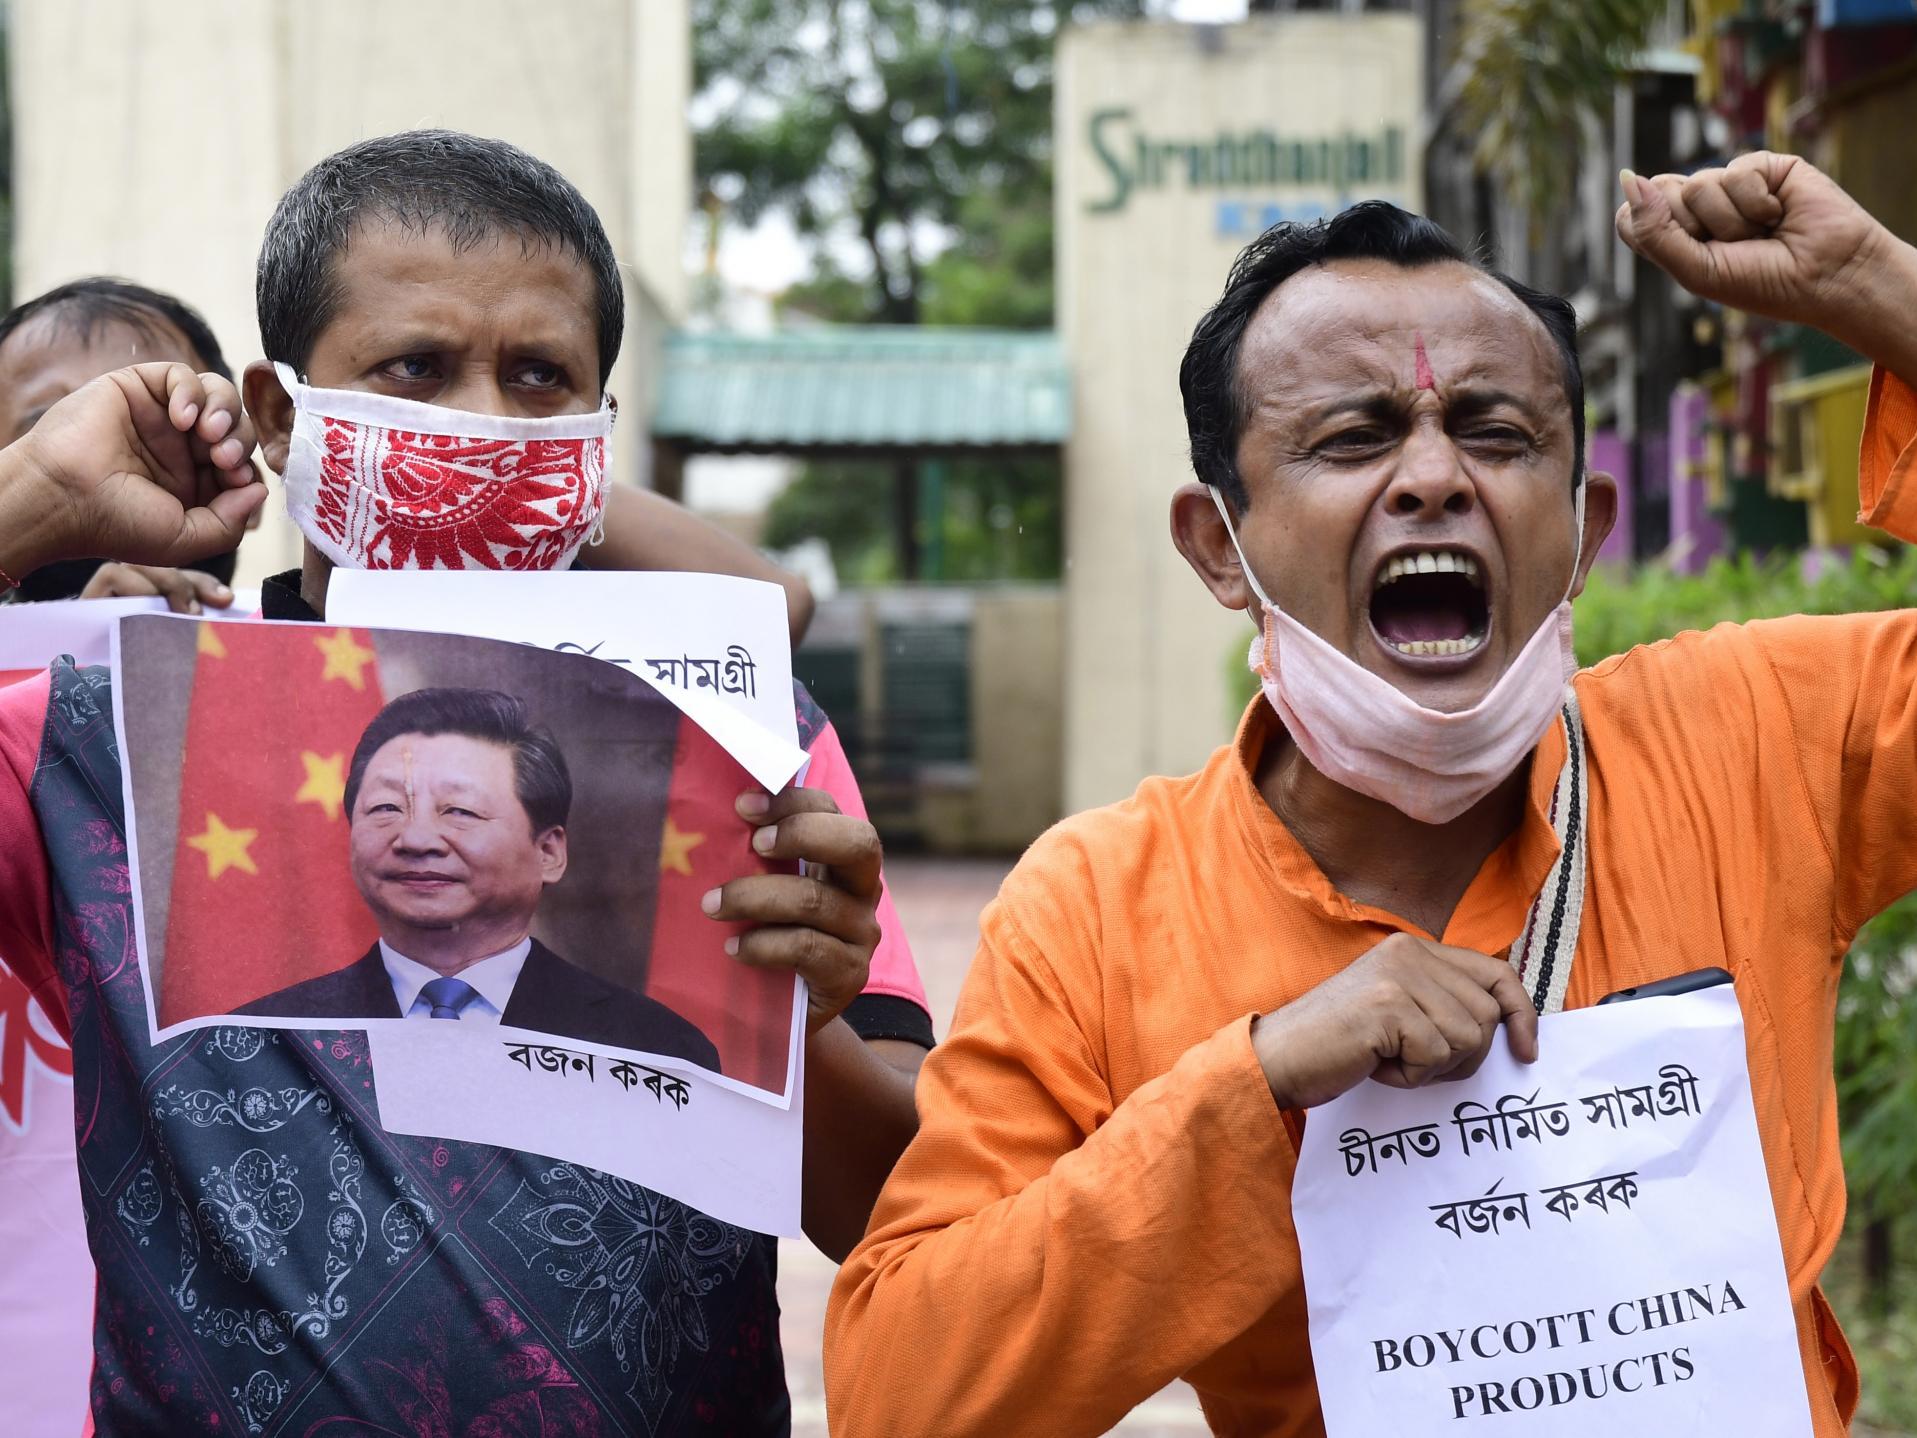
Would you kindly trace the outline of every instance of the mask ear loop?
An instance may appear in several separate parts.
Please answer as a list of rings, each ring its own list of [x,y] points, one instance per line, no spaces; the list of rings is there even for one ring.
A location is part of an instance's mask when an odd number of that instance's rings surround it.
[[[606,539],[606,527],[605,514],[607,506],[603,506],[594,528],[586,541],[587,547],[594,548],[602,545]],[[606,406],[609,412],[609,429],[606,454],[610,455],[610,430],[616,427],[618,415],[617,398],[608,393],[605,397]],[[608,475],[606,482],[609,487],[612,481]]]
[[[300,401],[300,391],[310,387],[305,380],[289,363],[274,360],[273,367],[275,374],[288,398],[294,402],[297,408]]]
[[[1585,522],[1586,501],[1589,479],[1588,474],[1579,479],[1575,492],[1575,539],[1576,543],[1572,572],[1567,582],[1567,588],[1560,603],[1569,603],[1576,585],[1581,564]]]
[[[274,360],[272,367],[278,382],[294,408],[295,422],[288,439],[288,464],[290,468],[292,447],[302,445],[316,451],[318,447],[310,433],[303,431],[297,422],[298,415],[304,407],[303,395],[311,386],[289,363]]]
[[[1206,487],[1224,525],[1247,582],[1260,603],[1267,608],[1275,608],[1245,557],[1228,510],[1219,488],[1209,483]]]

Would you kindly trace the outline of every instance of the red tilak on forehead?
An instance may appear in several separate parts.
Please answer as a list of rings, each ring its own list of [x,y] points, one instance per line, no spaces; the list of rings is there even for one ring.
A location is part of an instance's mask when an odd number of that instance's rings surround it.
[[[1435,380],[1421,333],[1415,335],[1415,388],[1422,390],[1435,388]]]

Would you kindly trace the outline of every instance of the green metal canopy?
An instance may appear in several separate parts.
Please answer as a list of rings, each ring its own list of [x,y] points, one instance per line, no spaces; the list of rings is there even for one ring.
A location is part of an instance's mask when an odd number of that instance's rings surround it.
[[[1041,447],[1062,445],[1069,437],[1071,418],[1068,370],[1062,344],[1055,333],[964,328],[824,326],[769,335],[678,332],[665,342],[663,373],[651,426],[653,437],[687,450],[752,451]]]

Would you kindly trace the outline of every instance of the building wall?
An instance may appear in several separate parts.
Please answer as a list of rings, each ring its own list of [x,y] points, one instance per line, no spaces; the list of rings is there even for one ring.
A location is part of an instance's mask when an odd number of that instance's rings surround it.
[[[1063,634],[1061,593],[1056,586],[1039,584],[909,585],[849,589],[821,602],[804,643],[794,656],[794,670],[829,714],[859,775],[870,815],[890,843],[948,853],[1016,854],[1060,817],[1062,693],[1059,681]],[[927,726],[921,702],[895,682],[901,666],[922,659],[933,630],[957,639],[947,654],[963,677],[939,692],[961,694]]]
[[[1174,488],[1192,478],[1176,377],[1194,322],[1219,293],[1229,266],[1243,244],[1276,218],[1309,218],[1370,196],[1421,206],[1423,47],[1420,22],[1411,15],[1284,15],[1221,28],[1148,23],[1069,30],[1061,39],[1057,101],[1059,321],[1074,371],[1074,437],[1067,456],[1064,801],[1067,811],[1119,799],[1148,774],[1189,772],[1230,735],[1235,716],[1224,685],[1229,651],[1248,631],[1244,618],[1220,610],[1169,542],[1167,509]],[[1341,176],[1317,147],[1333,140],[1345,160]]]
[[[1060,817],[1062,702],[1059,684],[1063,642],[1060,593],[1052,587],[1007,586],[979,592],[973,613],[971,709],[979,787],[962,847],[982,852],[1017,852]]]
[[[1807,156],[1841,181],[1847,192],[1902,239],[1917,243],[1917,183],[1913,183],[1910,144],[1890,137],[1917,134],[1917,58],[1897,66],[1830,104],[1822,130],[1802,147]]]
[[[175,292],[204,312],[236,367],[260,355],[252,286],[260,234],[280,194],[315,161],[357,139],[408,128],[438,125],[511,140],[555,165],[593,202],[628,273],[629,320],[622,360],[611,384],[633,418],[649,412],[654,355],[666,325],[685,310],[682,240],[690,196],[691,141],[684,117],[690,78],[687,0],[574,0],[562,7],[531,7],[508,0],[209,0],[183,9],[133,0],[12,0],[10,58],[15,124],[14,277],[20,299],[86,273],[112,273]],[[296,561],[300,544],[275,494],[265,526],[243,548],[242,579],[256,579]],[[646,445],[614,444],[619,477],[642,478]]]

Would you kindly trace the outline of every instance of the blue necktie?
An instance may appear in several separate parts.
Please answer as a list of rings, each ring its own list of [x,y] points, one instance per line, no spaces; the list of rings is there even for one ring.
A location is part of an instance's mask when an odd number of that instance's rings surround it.
[[[462,980],[450,977],[439,977],[428,982],[420,989],[420,994],[431,1006],[430,1019],[458,1020],[464,1008],[480,997],[477,990]]]

